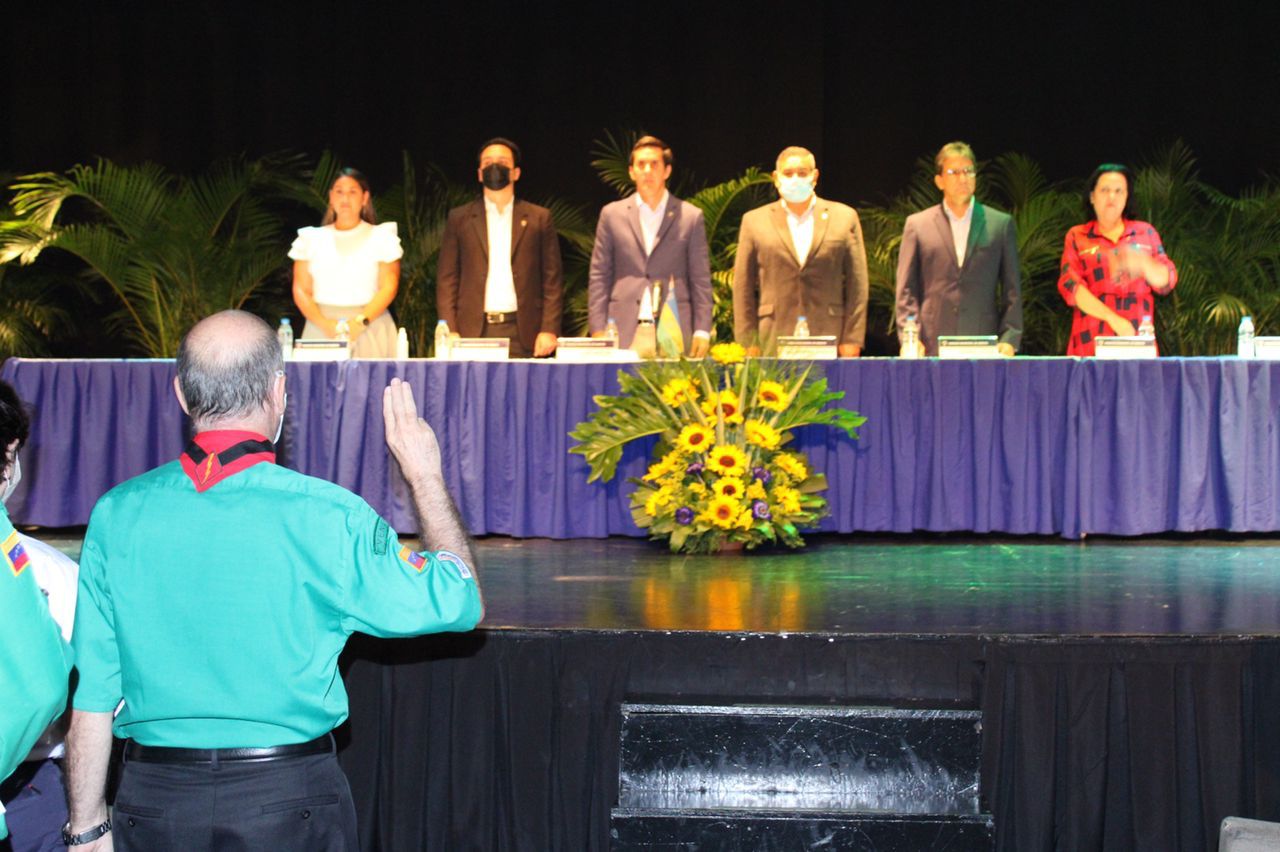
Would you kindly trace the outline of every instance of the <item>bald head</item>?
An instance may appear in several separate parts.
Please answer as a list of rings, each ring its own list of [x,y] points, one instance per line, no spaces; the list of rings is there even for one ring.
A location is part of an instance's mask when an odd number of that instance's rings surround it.
[[[279,372],[283,371],[282,354],[273,330],[261,319],[248,312],[229,310],[213,315],[197,323],[183,339],[178,352],[178,384],[187,411],[198,430],[244,426],[266,415],[269,421],[273,390]]]

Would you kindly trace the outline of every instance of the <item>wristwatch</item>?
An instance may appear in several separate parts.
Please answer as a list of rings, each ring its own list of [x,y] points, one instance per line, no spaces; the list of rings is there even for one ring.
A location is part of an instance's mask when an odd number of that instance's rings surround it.
[[[109,833],[113,827],[109,818],[102,823],[78,834],[72,835],[70,831],[71,824],[69,820],[61,829],[61,838],[64,845],[69,846],[76,846],[90,843]]]
[[[355,315],[354,319],[357,323],[363,326],[368,326],[370,323],[370,319],[362,313]]]

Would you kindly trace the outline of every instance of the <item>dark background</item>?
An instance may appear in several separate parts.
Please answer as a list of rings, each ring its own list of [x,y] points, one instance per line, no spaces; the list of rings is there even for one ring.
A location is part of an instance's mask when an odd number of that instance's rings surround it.
[[[99,155],[128,163],[149,159],[181,171],[199,171],[220,156],[291,149],[315,154],[328,146],[371,175],[376,190],[399,181],[402,148],[420,164],[434,161],[459,180],[470,179],[476,145],[491,135],[509,135],[523,145],[527,164],[521,193],[534,199],[553,194],[594,205],[611,197],[590,168],[592,142],[606,129],[642,128],[665,138],[675,149],[677,168],[708,182],[726,179],[752,164],[766,165],[785,144],[804,144],[817,152],[825,196],[850,202],[883,201],[906,185],[916,159],[952,138],[967,139],[982,157],[1020,150],[1040,162],[1051,179],[1082,178],[1101,160],[1133,161],[1179,137],[1191,144],[1206,180],[1231,192],[1280,171],[1280,65],[1276,43],[1280,17],[1273,4],[1137,6],[1061,4],[1038,8],[962,2],[940,7],[847,2],[601,3],[242,4],[196,0],[160,8],[142,4],[30,3],[3,28],[0,63],[8,115],[0,131],[0,173],[63,168]]]

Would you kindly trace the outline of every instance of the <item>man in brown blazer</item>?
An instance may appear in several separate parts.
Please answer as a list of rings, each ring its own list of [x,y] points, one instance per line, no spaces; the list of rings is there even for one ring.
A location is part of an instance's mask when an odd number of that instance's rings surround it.
[[[735,336],[752,355],[775,355],[778,336],[792,335],[799,317],[806,317],[811,335],[835,335],[840,357],[859,357],[864,343],[868,294],[868,272],[859,217],[851,207],[815,196],[818,171],[813,153],[801,147],[788,147],[779,154],[773,178],[781,200],[745,213],[741,223],[734,273]]]
[[[507,139],[495,138],[480,146],[477,178],[483,186],[483,198],[449,211],[437,265],[437,315],[463,337],[498,337],[510,339],[510,357],[544,357],[554,353],[561,322],[563,277],[558,238],[549,209],[515,198],[514,188],[521,175],[519,146]]]

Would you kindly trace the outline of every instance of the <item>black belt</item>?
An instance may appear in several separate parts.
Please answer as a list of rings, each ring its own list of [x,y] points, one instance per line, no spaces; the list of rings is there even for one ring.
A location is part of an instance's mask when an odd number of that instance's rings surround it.
[[[502,312],[485,312],[486,321],[490,324],[500,324],[515,323],[517,320],[517,313],[513,312],[504,313]]]
[[[271,747],[244,748],[197,749],[169,747],[146,746],[130,740],[126,743],[124,754],[126,761],[173,764],[216,764],[222,762],[262,762],[315,754],[330,753],[335,749],[332,734],[326,734],[308,742]]]

